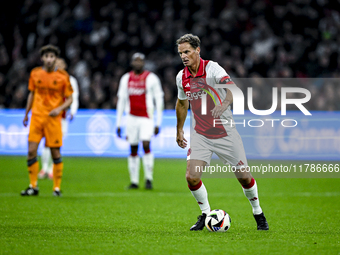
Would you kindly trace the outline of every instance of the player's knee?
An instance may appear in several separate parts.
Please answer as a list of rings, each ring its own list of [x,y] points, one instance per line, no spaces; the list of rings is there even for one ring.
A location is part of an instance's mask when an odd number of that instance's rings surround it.
[[[51,148],[51,154],[53,159],[61,158],[61,156],[60,149],[56,148]]]
[[[191,172],[187,170],[186,173],[186,180],[188,184],[188,185],[192,186],[196,186],[200,181],[201,179],[198,177],[194,176],[190,173]],[[190,167],[189,165],[188,167]]]
[[[31,166],[35,163],[37,162],[37,157],[33,157],[35,158],[28,159],[27,162],[27,166]]]
[[[131,155],[137,155],[138,151],[138,145],[132,145],[131,147],[130,145]]]
[[[188,175],[186,177],[187,182],[189,186],[195,186],[200,182],[200,178],[190,177],[192,176]]]
[[[150,142],[143,142],[143,149],[145,153],[151,152],[150,151]]]
[[[57,158],[53,158],[53,163],[55,164],[59,164],[63,162],[61,157]]]
[[[250,183],[252,178],[244,177],[240,177],[242,178],[238,178],[239,183],[244,186],[249,184]]]
[[[37,153],[36,149],[32,148],[29,148],[28,151],[28,158],[31,158],[29,159],[36,157],[37,157]]]

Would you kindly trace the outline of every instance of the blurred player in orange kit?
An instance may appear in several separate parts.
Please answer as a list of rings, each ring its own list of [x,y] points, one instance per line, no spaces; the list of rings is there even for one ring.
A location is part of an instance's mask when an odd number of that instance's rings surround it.
[[[78,110],[79,106],[79,92],[78,83],[75,77],[71,75],[69,75],[70,82],[73,90],[73,94],[72,95],[73,101],[70,107],[69,112],[64,111],[62,117],[62,129],[63,139],[67,133],[69,121],[72,121]],[[51,152],[50,148],[45,145],[42,152],[41,157],[41,162],[42,168],[38,175],[39,179],[44,179],[46,178],[53,179],[53,164]],[[62,58],[57,58],[56,63],[56,68],[60,69],[61,70],[65,70],[67,69],[67,65],[64,59]],[[69,119],[67,118],[68,116],[66,115],[69,115]]]
[[[28,152],[27,163],[30,183],[28,188],[20,193],[23,196],[33,196],[38,195],[39,191],[37,183],[39,168],[39,164],[37,160],[37,149],[43,136],[46,140],[46,146],[51,148],[51,152],[53,160],[53,195],[57,196],[61,196],[60,187],[63,169],[63,164],[60,152],[60,148],[62,145],[62,129],[61,125],[62,113],[71,105],[73,89],[70,83],[68,72],[56,68],[55,64],[60,52],[58,47],[51,45],[45,45],[40,50],[40,54],[43,65],[35,68],[31,71],[28,85],[29,93],[27,101],[25,116],[23,122],[25,128],[28,124],[28,114],[32,108],[32,113],[28,138]]]

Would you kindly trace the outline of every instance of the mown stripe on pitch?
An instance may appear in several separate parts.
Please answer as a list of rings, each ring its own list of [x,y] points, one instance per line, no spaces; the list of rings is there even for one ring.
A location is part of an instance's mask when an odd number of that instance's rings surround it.
[[[186,196],[190,197],[193,195],[189,192],[184,192],[180,193],[176,192],[173,193],[169,192],[158,192],[160,193],[155,192],[151,193],[143,192],[109,192],[87,193],[82,193],[71,192],[67,193],[63,193],[64,197],[129,197],[144,196],[147,194],[150,196],[173,196],[171,197],[177,196],[181,197]],[[336,197],[340,196],[340,192],[299,192],[287,195],[287,193],[271,193],[269,194],[261,193],[261,197]],[[210,192],[208,197],[242,197],[244,196],[242,192],[236,193],[218,193]],[[13,192],[9,193],[0,193],[0,197],[20,197],[20,194],[17,192]],[[39,197],[49,197],[53,194],[45,193],[47,194],[39,194]]]

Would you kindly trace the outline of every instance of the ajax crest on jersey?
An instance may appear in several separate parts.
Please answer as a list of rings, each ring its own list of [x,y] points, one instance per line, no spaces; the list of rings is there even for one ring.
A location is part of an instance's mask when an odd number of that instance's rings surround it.
[[[231,217],[230,219],[228,212],[227,214],[224,210],[218,209],[211,211],[206,217],[205,221],[205,225],[208,230],[212,232],[225,232],[230,228],[231,222]]]

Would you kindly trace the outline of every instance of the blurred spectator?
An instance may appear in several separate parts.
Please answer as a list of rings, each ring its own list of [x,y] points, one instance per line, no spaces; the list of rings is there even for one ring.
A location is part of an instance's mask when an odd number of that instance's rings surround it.
[[[101,1],[89,0],[18,0],[9,13],[8,8],[0,8],[0,107],[15,108],[23,108],[26,103],[27,83],[28,75],[32,68],[41,64],[37,51],[43,44],[54,43],[61,48],[63,57],[68,60],[69,72],[78,79],[80,88],[80,108],[115,108],[117,99],[116,94],[120,77],[129,69],[129,59],[137,50],[147,53],[147,67],[160,77],[165,93],[165,109],[174,109],[176,98],[175,76],[183,66],[177,55],[175,44],[176,39],[185,33],[190,32],[202,37],[202,58],[216,60],[228,71],[232,78],[340,78],[340,1],[300,0],[279,1],[261,0],[204,1],[200,0],[165,1],[137,0],[123,2],[106,0]],[[340,104],[337,99],[340,95],[340,85],[326,81],[304,84],[317,97],[309,106],[309,110],[340,110]],[[271,90],[254,81],[254,108],[267,108],[271,106]],[[242,83],[240,87],[246,92],[247,85]],[[263,98],[268,98],[268,103]]]

